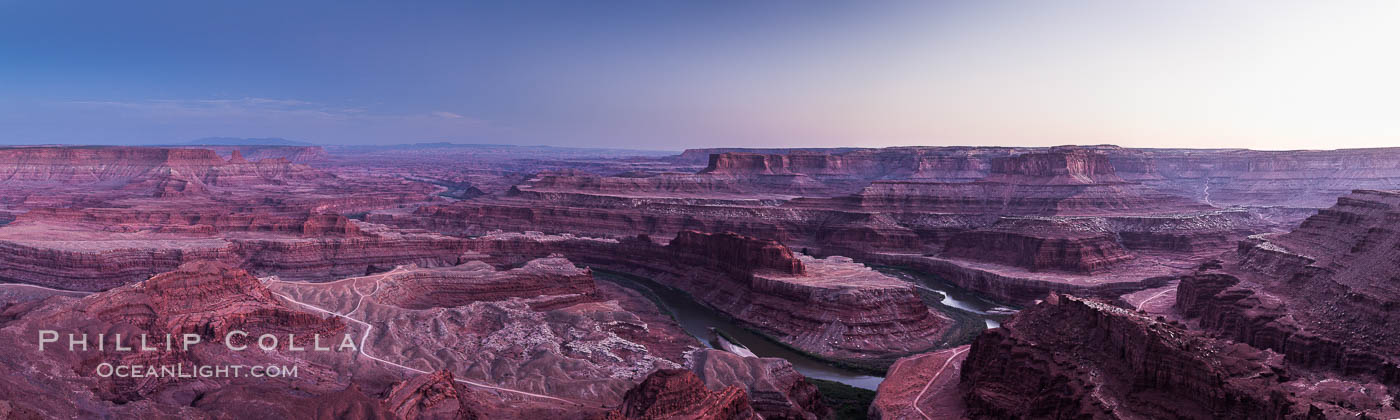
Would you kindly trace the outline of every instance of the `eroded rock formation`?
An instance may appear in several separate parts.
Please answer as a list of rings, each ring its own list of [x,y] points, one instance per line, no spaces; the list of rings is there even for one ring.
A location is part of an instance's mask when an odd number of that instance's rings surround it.
[[[993,262],[1027,268],[1033,271],[1056,270],[1092,274],[1106,271],[1113,264],[1131,259],[1132,255],[1119,243],[1116,236],[1099,220],[1081,220],[1018,218],[1011,218],[1002,220],[988,228],[955,234],[945,247],[944,256]]]
[[[1196,273],[1182,277],[1176,301],[1178,311],[1204,328],[1234,340],[1283,353],[1291,364],[1370,378],[1391,385],[1400,384],[1400,335],[1391,325],[1400,307],[1400,291],[1395,287],[1400,236],[1393,229],[1400,216],[1400,192],[1359,190],[1337,200],[1336,206],[1318,212],[1292,232],[1278,235],[1260,235],[1241,242],[1237,252],[1225,255],[1222,261],[1202,266]]]
[[[1102,302],[1052,294],[1047,300],[1016,315],[1005,327],[988,331],[975,340],[962,367],[961,386],[970,417],[1121,418],[1228,418],[1251,419],[1309,418],[1313,416],[1392,415],[1397,412],[1383,396],[1387,388],[1373,383],[1353,383],[1341,386],[1362,391],[1348,396],[1339,396],[1319,388],[1317,380],[1285,368],[1282,355],[1238,343],[1215,339]]]
[[[706,389],[704,384],[693,372],[683,369],[663,369],[654,372],[635,388],[627,392],[621,407],[602,416],[603,420],[628,419],[686,419],[709,420],[755,420],[762,419],[750,406],[747,396],[741,388],[732,386],[713,392]]]
[[[389,395],[384,402],[398,419],[413,419],[474,420],[484,418],[472,396],[472,392],[464,385],[457,383],[451,371],[442,370],[428,374],[423,374],[394,386]]]
[[[965,345],[958,347],[902,358],[891,367],[879,388],[877,395],[870,408],[869,417],[875,419],[939,418],[946,419],[964,418],[966,410],[959,388],[962,367],[969,348]]]
[[[909,283],[890,277],[844,257],[815,258],[797,254],[772,241],[731,234],[687,233],[680,235],[681,244],[663,246],[643,237],[616,241],[566,236],[503,234],[476,238],[471,246],[483,254],[539,256],[558,253],[584,263],[645,277],[687,292],[701,302],[785,344],[822,357],[851,364],[878,367],[886,366],[898,357],[931,349],[941,344],[950,320],[926,306]]]
[[[711,391],[722,391],[729,386],[736,385],[742,387],[749,397],[750,403],[756,412],[766,419],[799,419],[814,420],[827,418],[832,411],[824,405],[817,387],[809,382],[785,360],[776,358],[745,357],[723,350],[707,349],[695,353],[692,357],[692,369]]]

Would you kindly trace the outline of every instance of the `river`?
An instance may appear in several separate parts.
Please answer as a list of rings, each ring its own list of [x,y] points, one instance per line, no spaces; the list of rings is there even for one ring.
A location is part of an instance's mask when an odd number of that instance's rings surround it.
[[[677,320],[681,327],[708,347],[718,348],[717,343],[712,343],[713,334],[709,329],[714,328],[761,357],[777,357],[789,361],[795,369],[807,377],[839,382],[855,387],[874,390],[883,379],[858,370],[840,367],[790,349],[736,324],[731,320],[712,309],[694,300],[688,293],[662,285],[647,279],[593,267],[595,278],[615,283],[640,292],[656,301]]]
[[[1000,323],[1014,313],[1015,309],[1006,305],[993,301],[975,292],[970,291],[945,281],[933,275],[900,267],[884,266],[874,266],[876,270],[888,275],[908,281],[916,285],[921,291],[926,293],[930,292],[937,293],[933,296],[937,304],[932,306],[943,306],[942,311],[951,315],[958,315],[949,311],[959,311],[972,314],[975,318],[979,318],[985,325],[987,329],[1000,327]]]
[[[791,349],[739,325],[727,317],[696,301],[686,292],[665,286],[648,279],[593,267],[595,278],[638,291],[647,296],[673,316],[683,329],[708,347],[718,348],[717,343],[712,343],[712,328],[720,332],[761,357],[777,357],[789,361],[795,369],[807,377],[838,382],[858,388],[875,390],[884,378],[864,371],[838,366]],[[995,313],[1000,306],[957,288],[939,284],[930,276],[896,268],[880,267],[881,271],[913,282],[926,292],[931,291],[941,293],[943,307],[937,309],[947,312],[951,310],[963,311],[964,317],[974,316],[980,320],[985,318],[988,328],[997,324],[992,318],[1001,318]]]

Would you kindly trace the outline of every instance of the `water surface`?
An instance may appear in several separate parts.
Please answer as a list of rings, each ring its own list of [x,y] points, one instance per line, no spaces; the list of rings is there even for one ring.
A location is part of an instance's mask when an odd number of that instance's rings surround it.
[[[718,348],[718,343],[713,342],[711,328],[717,330],[737,343],[749,349],[759,357],[777,357],[789,361],[797,371],[810,378],[834,381],[862,389],[875,390],[884,378],[862,371],[838,366],[788,348],[739,325],[716,311],[696,301],[686,292],[665,286],[647,279],[593,267],[595,278],[614,283],[640,292],[656,301],[663,309],[671,314],[682,328],[709,348]]]

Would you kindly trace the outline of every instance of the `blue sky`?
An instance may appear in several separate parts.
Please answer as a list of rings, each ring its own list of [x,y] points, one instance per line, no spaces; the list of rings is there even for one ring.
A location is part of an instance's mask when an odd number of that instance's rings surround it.
[[[0,143],[128,144],[181,142],[209,136],[280,137],[329,144],[375,144],[438,141],[673,149],[710,146],[860,146],[972,144],[1025,145],[1112,143],[1133,146],[1192,147],[1321,148],[1400,145],[1399,60],[1394,52],[1400,3],[1385,1],[1319,2],[1205,2],[669,1],[223,2],[97,2],[0,0]]]

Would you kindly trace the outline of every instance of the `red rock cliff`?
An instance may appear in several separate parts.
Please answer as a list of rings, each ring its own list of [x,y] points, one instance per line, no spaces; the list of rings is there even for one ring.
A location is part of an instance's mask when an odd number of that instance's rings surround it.
[[[692,372],[684,369],[662,369],[654,372],[636,387],[626,393],[622,406],[601,417],[607,420],[638,419],[685,419],[708,420],[757,420],[763,418],[754,412],[744,391],[735,385],[716,392],[707,391],[703,382]]]
[[[962,369],[961,385],[970,417],[1023,418],[1217,418],[1254,419],[1311,418],[1315,414],[1356,416],[1359,412],[1380,413],[1390,409],[1369,395],[1317,398],[1311,380],[1290,378],[1278,354],[1227,341],[1214,339],[1101,302],[1053,294],[1042,303],[1023,311],[1001,328],[989,330],[974,341]]]
[[[1344,375],[1363,375],[1391,385],[1400,384],[1400,333],[1393,324],[1400,311],[1400,291],[1396,287],[1395,273],[1400,271],[1400,234],[1394,229],[1400,221],[1400,192],[1359,190],[1337,200],[1337,204],[1305,220],[1299,228],[1282,235],[1258,235],[1241,242],[1236,253],[1225,255],[1220,263],[1203,267],[1196,273],[1182,277],[1176,308],[1189,318],[1198,319],[1201,326],[1222,336],[1285,354],[1290,363],[1329,370]]]
[[[804,273],[803,265],[788,248],[773,240],[766,240],[729,233],[704,233],[696,231],[683,231],[667,245],[668,249],[677,252],[703,256],[712,260],[727,271],[766,271],[770,270],[789,275],[800,275]]]
[[[1044,153],[1030,153],[1009,157],[995,159],[991,161],[991,173],[986,180],[996,182],[1047,184],[1088,184],[1125,182],[1117,174],[1107,155],[1093,151],[1075,148],[1058,148]]]

